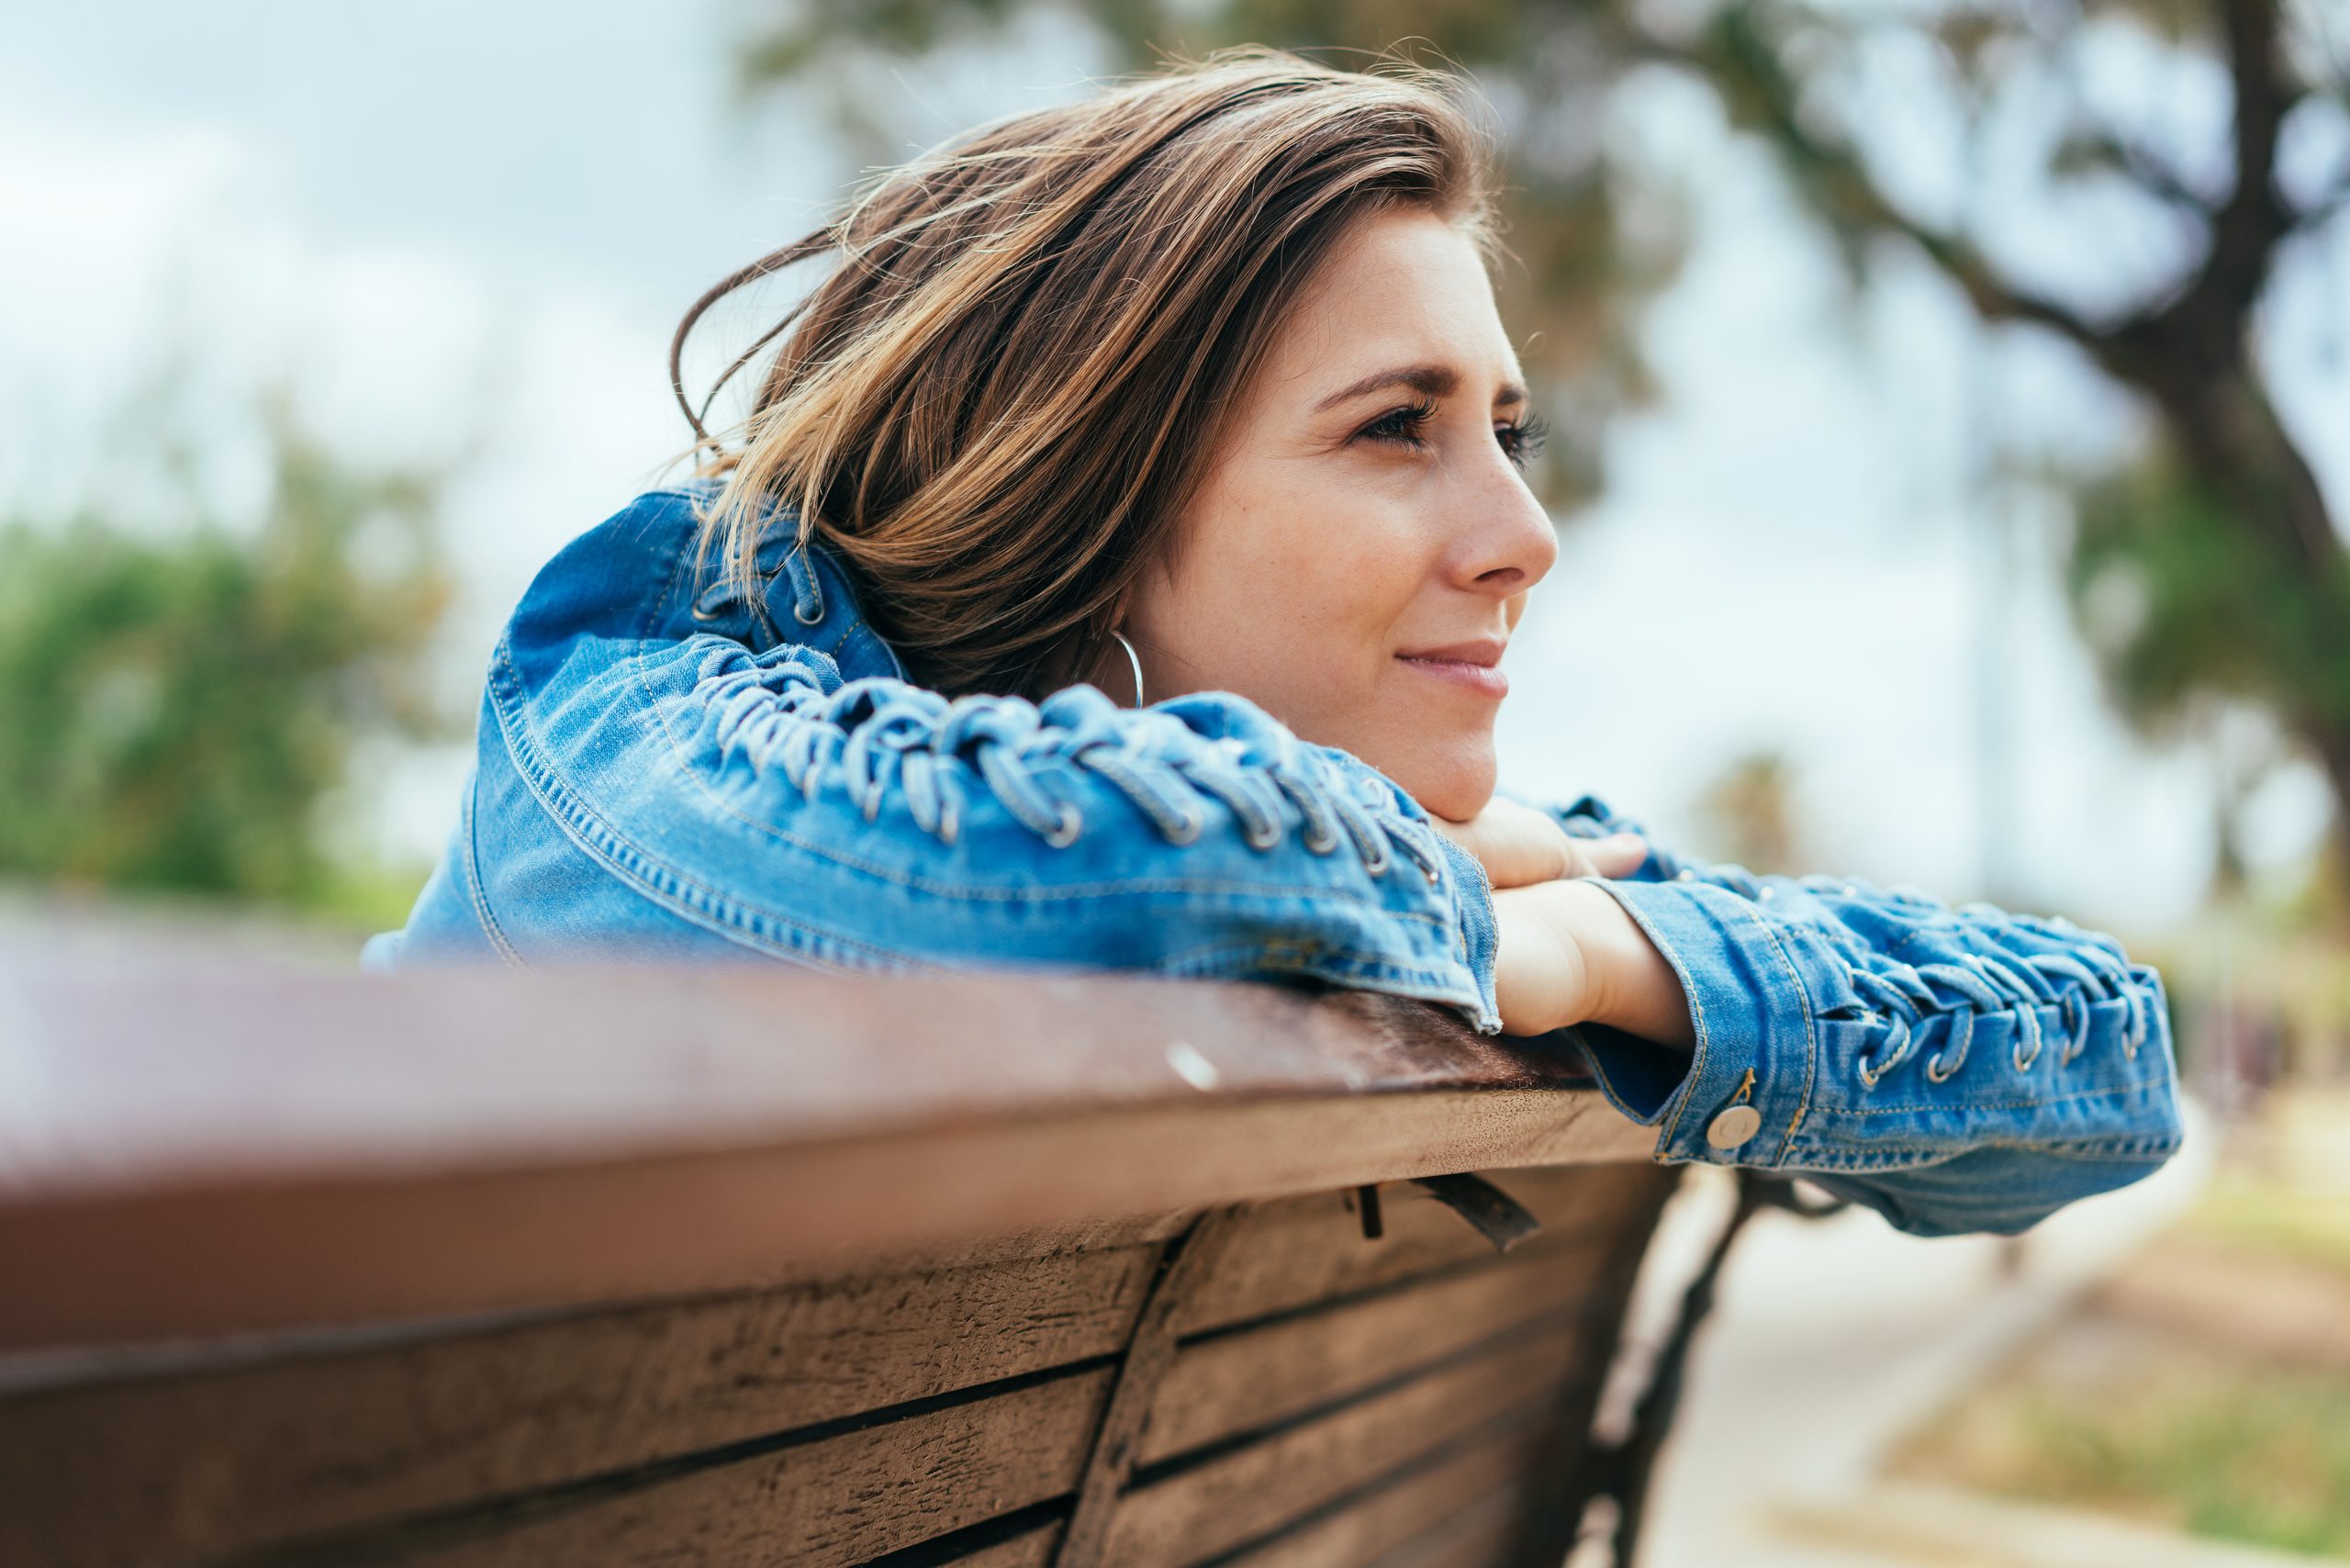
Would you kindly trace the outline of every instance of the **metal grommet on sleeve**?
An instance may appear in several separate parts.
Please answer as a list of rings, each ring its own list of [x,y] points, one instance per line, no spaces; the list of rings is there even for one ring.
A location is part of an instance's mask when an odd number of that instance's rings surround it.
[[[1752,1105],[1737,1103],[1718,1114],[1707,1128],[1707,1142],[1717,1148],[1727,1149],[1735,1148],[1749,1140],[1760,1129],[1762,1119],[1760,1114]]]
[[[1711,1120],[1706,1134],[1709,1145],[1718,1149],[1731,1149],[1746,1142],[1760,1129],[1762,1119],[1759,1112],[1751,1102],[1755,1078],[1754,1070],[1750,1068],[1745,1073],[1730,1103]]]

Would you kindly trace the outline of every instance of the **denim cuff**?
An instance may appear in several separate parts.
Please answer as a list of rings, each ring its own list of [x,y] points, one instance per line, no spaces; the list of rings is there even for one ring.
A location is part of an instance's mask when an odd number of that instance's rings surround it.
[[[1457,952],[1467,971],[1477,998],[1473,1003],[1464,1000],[1453,1003],[1481,1034],[1498,1034],[1503,1029],[1497,1003],[1495,969],[1499,932],[1489,876],[1475,856],[1439,831],[1434,834],[1452,868],[1450,881],[1458,935]]]
[[[1693,880],[1652,882],[1592,879],[1618,901],[1667,960],[1684,986],[1695,1036],[1690,1055],[1606,1025],[1587,1023],[1571,1027],[1607,1099],[1636,1122],[1662,1127],[1653,1156],[1659,1161],[1768,1167],[1783,1163],[1808,1098],[1817,1051],[1810,1002],[1783,934],[1747,900],[1728,889]],[[1724,1114],[1735,1106],[1751,1106],[1759,1118]],[[1730,1140],[1721,1147],[1707,1135]]]

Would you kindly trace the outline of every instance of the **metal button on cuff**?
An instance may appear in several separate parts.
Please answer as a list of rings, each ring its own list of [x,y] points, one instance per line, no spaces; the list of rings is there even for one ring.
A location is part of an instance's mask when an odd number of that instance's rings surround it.
[[[1709,1144],[1718,1148],[1729,1149],[1746,1142],[1759,1130],[1762,1119],[1758,1111],[1751,1104],[1740,1103],[1731,1105],[1716,1115],[1708,1126],[1706,1136]]]

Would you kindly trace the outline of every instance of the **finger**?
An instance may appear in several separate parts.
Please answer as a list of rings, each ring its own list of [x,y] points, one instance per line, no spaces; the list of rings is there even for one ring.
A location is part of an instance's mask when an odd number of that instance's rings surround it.
[[[1649,846],[1644,837],[1637,834],[1620,833],[1597,839],[1578,842],[1576,851],[1580,868],[1569,874],[1617,878],[1627,876],[1638,868],[1648,857]]]
[[[1479,860],[1494,887],[1509,887],[1563,875],[1559,867],[1563,856],[1544,837],[1559,831],[1547,819],[1497,798],[1469,821],[1456,821],[1432,816],[1432,824]]]

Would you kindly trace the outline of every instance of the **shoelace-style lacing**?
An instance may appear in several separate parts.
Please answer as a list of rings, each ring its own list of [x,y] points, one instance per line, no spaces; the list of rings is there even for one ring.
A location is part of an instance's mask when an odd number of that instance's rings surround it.
[[[1102,715],[1072,727],[1047,726],[1035,705],[1014,698],[970,696],[952,700],[879,677],[847,681],[827,693],[817,672],[790,657],[758,663],[729,649],[704,661],[699,685],[722,751],[746,756],[755,767],[776,767],[811,800],[835,779],[873,822],[895,781],[918,828],[952,845],[966,815],[965,780],[974,772],[1012,815],[1054,848],[1073,844],[1087,826],[1079,806],[1048,794],[1031,769],[1046,758],[1065,758],[1112,783],[1173,846],[1194,844],[1204,829],[1210,797],[1225,804],[1250,846],[1268,851],[1281,843],[1293,811],[1308,852],[1326,856],[1350,840],[1371,875],[1382,875],[1399,852],[1437,884],[1446,863],[1431,830],[1417,834],[1406,822],[1382,819],[1368,779],[1358,801],[1312,755],[1285,734],[1271,759],[1248,761],[1240,743],[1203,737],[1171,715],[1142,714],[1121,728]]]
[[[1855,1071],[1870,1089],[1908,1056],[1922,1034],[1925,1015],[1942,1012],[1952,1015],[1951,1038],[1925,1062],[1929,1080],[1944,1082],[1963,1066],[1979,1012],[2014,1009],[2019,1025],[2009,1061],[2020,1071],[2031,1068],[2044,1045],[2039,1008],[2053,1004],[2065,1021],[2068,1038],[2057,1059],[2059,1067],[2071,1063],[2087,1046],[2093,1001],[2124,1000],[2130,1014],[2123,1042],[2124,1055],[2133,1058],[2148,1030],[2140,998],[2120,961],[2095,946],[2082,943],[2070,951],[2021,956],[2016,963],[1971,953],[1958,961],[1854,969],[1851,980],[1866,1002],[1888,1014],[1892,1026],[1886,1045],[1873,1059],[1857,1062]],[[1974,1005],[1950,1006],[1936,985]],[[2076,982],[2070,989],[2052,983],[2051,974]]]

